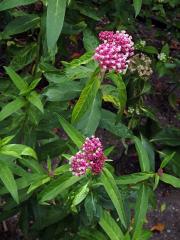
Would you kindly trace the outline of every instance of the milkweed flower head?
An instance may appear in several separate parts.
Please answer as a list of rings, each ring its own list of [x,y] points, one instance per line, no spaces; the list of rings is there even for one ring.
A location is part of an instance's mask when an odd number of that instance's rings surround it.
[[[86,139],[79,152],[74,155],[70,160],[71,170],[74,176],[81,176],[86,174],[87,169],[90,169],[93,174],[98,174],[102,171],[106,158],[103,152],[103,149],[102,144],[99,138],[93,136],[91,137]]]
[[[114,70],[117,72],[123,72],[127,69],[129,61],[129,58],[134,55],[134,42],[132,41],[132,37],[124,31],[119,32],[119,31],[114,32],[112,31],[103,31],[99,33],[99,39],[103,42],[95,49],[94,59],[99,62],[100,67],[106,71],[107,70]]]

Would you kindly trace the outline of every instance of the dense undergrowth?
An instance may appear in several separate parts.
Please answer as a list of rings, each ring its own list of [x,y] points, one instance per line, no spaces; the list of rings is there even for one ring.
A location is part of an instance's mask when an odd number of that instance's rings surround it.
[[[152,232],[143,227],[148,209],[155,207],[154,192],[161,181],[176,188],[180,187],[180,178],[179,148],[180,142],[179,117],[179,67],[178,51],[180,47],[178,40],[179,36],[179,0],[136,0],[132,1],[118,0],[78,0],[2,0],[0,4],[1,31],[0,36],[0,146],[0,220],[5,228],[8,219],[15,219],[18,232],[14,239],[56,239],[133,240],[151,239]],[[138,159],[139,163],[132,171],[129,166]]]

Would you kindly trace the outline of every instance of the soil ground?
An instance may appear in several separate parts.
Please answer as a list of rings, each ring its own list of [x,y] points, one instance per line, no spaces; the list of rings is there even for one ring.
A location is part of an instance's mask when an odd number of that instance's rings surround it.
[[[167,185],[160,185],[156,192],[157,200],[157,209],[149,212],[147,218],[148,222],[147,227],[150,229],[155,226],[158,228],[158,226],[161,227],[159,228],[164,227],[162,231],[155,231],[151,239],[152,240],[179,240],[180,238],[180,190],[175,189]]]

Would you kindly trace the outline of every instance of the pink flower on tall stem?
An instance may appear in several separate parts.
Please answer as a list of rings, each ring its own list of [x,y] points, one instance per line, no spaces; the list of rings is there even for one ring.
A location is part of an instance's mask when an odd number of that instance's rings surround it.
[[[72,157],[70,161],[71,168],[72,174],[78,176],[85,175],[88,168],[89,169],[90,169],[93,174],[98,174],[101,172],[105,162],[106,158],[103,152],[103,148],[100,139],[93,136],[91,138],[87,138],[82,146],[81,150]]]
[[[99,39],[103,42],[95,49],[94,59],[99,62],[101,68],[105,70],[114,70],[117,72],[122,72],[127,69],[129,61],[128,59],[134,54],[134,44],[132,40],[132,39],[133,38],[124,31],[120,31],[122,32],[116,31],[115,33],[112,31],[103,31],[99,33]]]

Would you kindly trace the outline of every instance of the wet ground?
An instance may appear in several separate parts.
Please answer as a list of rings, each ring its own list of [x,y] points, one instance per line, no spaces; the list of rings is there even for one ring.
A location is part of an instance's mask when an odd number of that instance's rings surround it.
[[[176,189],[173,188],[167,185],[160,185],[156,192],[157,200],[157,209],[149,212],[148,215],[147,219],[148,221],[147,226],[148,228],[153,230],[154,228],[154,233],[151,239],[152,240],[179,240],[180,238],[180,190]]]

